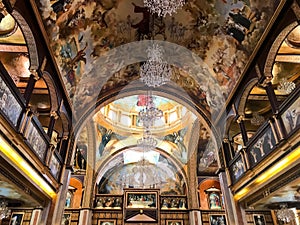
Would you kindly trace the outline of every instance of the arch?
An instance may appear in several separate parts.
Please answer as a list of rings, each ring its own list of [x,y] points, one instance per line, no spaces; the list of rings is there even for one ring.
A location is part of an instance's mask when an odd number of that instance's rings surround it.
[[[114,167],[114,165],[108,166],[113,163],[113,161],[125,151],[136,146],[129,146],[124,148],[120,149],[112,154],[106,159],[102,162],[98,162],[95,167],[95,172],[93,180],[94,188],[94,193],[91,194],[95,196],[96,189],[96,185],[107,171]],[[178,172],[179,172],[183,179],[185,184],[188,182],[186,171],[184,169],[182,163],[170,154],[166,152],[159,148],[154,149],[154,150],[170,160],[172,164],[176,167],[177,171]],[[185,186],[186,192],[187,190],[187,185],[186,185]]]
[[[264,69],[264,76],[266,77],[270,77],[274,76],[272,74],[273,65],[276,58],[277,53],[280,47],[282,42],[284,41],[286,37],[295,27],[299,25],[299,22],[295,21],[283,29],[279,35],[277,37],[273,43],[267,57],[266,63]]]
[[[15,9],[12,12],[13,17],[14,17],[21,29],[25,38],[25,42],[26,41],[29,54],[30,64],[29,70],[32,71],[34,70],[37,71],[39,67],[39,60],[38,53],[34,36],[28,24],[21,14]]]
[[[239,116],[244,115],[244,110],[246,106],[247,99],[250,93],[253,88],[258,82],[258,78],[253,78],[247,83],[243,89],[242,94],[238,102],[237,113]]]
[[[79,208],[81,204],[81,200],[83,192],[83,182],[78,179],[78,178],[73,177],[71,178],[70,179],[69,186],[70,186],[76,189],[75,190],[73,194],[72,204],[72,208]]]
[[[62,136],[68,136],[70,132],[70,120],[68,115],[64,110],[60,109],[59,114],[60,112],[60,116],[62,123],[63,128],[63,132]]]
[[[90,115],[98,104],[102,88],[106,84],[110,77],[121,69],[129,65],[133,65],[135,63],[140,63],[147,60],[147,57],[145,53],[150,45],[158,44],[164,49],[166,57],[163,59],[169,64],[182,69],[193,78],[201,90],[205,93],[208,110],[211,116],[203,115],[203,110],[197,104],[197,102],[189,101],[195,103],[189,105],[197,106],[198,114],[202,114],[213,131],[215,136],[220,136],[208,121],[216,122],[215,120],[220,117],[220,113],[225,113],[221,110],[224,106],[225,100],[220,86],[212,74],[210,73],[208,65],[198,56],[186,48],[170,42],[164,41],[142,40],[144,41],[132,42],[116,47],[111,50],[106,54],[96,59],[94,66],[90,71],[84,73],[77,86],[73,99],[73,103],[75,115],[72,118],[76,133],[82,122],[86,121],[86,117]],[[183,88],[174,82],[173,90],[167,90],[171,88],[167,85],[159,89],[164,93],[171,93],[179,98],[182,93],[188,94],[185,92],[179,92],[179,90]],[[141,85],[141,81],[138,85],[134,86],[130,85],[126,85],[127,91],[131,90],[133,92],[140,91]],[[120,92],[124,90],[124,88],[113,93],[109,93],[110,97],[115,97]],[[224,129],[223,124],[218,129],[222,134]],[[103,96],[107,101],[107,96]],[[103,97],[100,101],[104,102]],[[195,100],[198,94],[195,94]],[[182,98],[185,102],[187,99]],[[91,86],[87,85],[89,84],[94,84]],[[85,93],[89,93],[88,97]],[[142,90],[146,88],[143,86]]]
[[[198,186],[199,197],[200,201],[200,208],[203,209],[209,209],[209,207],[207,195],[205,192],[208,188],[214,187],[220,189],[221,189],[220,182],[218,178],[206,178],[200,182]]]
[[[87,110],[83,116],[77,120],[76,124],[74,124],[74,129],[75,137],[77,137],[85,123],[90,120],[95,113],[99,111],[102,106],[110,103],[117,99],[133,95],[146,93],[144,92],[148,91],[144,88],[139,86],[137,87],[130,87],[124,91],[123,89],[121,94],[118,89],[113,92],[109,93],[103,97],[98,99],[95,105]],[[154,95],[165,97],[170,99],[183,105],[195,115],[196,115],[199,120],[206,128],[210,129],[216,138],[217,140],[220,135],[216,128],[210,121],[207,116],[203,112],[193,101],[189,96],[179,93],[179,90],[171,90],[175,92],[165,90],[164,92],[160,91],[153,91]]]
[[[47,85],[50,97],[50,104],[51,102],[50,112],[54,112],[52,111],[58,112],[60,103],[58,97],[58,90],[52,78],[48,72],[46,71],[43,72],[43,77],[42,77],[45,81],[46,85]]]

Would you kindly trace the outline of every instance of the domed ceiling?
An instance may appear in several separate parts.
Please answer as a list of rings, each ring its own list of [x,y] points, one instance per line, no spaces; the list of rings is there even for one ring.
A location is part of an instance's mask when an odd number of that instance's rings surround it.
[[[139,79],[139,73],[140,63],[147,60],[146,55],[146,48],[150,44],[144,40],[157,40],[164,47],[166,61],[173,66],[172,84],[174,88],[182,88],[205,113],[208,117],[213,109],[224,106],[225,99],[229,96],[240,77],[253,51],[277,6],[274,0],[266,0],[263,5],[258,1],[215,0],[207,1],[189,1],[172,16],[160,17],[150,14],[143,5],[143,1],[139,0],[126,1],[122,0],[113,1],[109,0],[100,1],[92,0],[87,1],[79,0],[63,1],[35,0],[47,32],[53,53],[65,85],[76,111],[86,107],[102,94],[127,85]]]

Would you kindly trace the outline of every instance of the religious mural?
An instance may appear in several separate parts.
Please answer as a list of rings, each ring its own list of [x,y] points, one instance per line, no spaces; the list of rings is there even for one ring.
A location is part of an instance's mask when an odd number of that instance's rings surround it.
[[[181,195],[185,194],[185,184],[182,175],[178,172],[178,168],[166,158],[157,152],[152,151],[144,153],[131,150],[123,153],[119,156],[120,160],[103,175],[97,185],[98,194],[112,194],[117,195],[123,193],[123,188],[158,188],[161,190],[161,194]]]
[[[283,113],[282,118],[288,135],[298,128],[300,125],[300,98],[299,98]]]
[[[211,137],[210,130],[205,127],[201,123],[200,128],[199,141],[198,145],[197,158],[197,174],[200,175],[207,174],[211,174],[215,172],[218,168],[217,157],[217,152],[218,154],[217,148],[212,138]]]
[[[197,79],[186,75],[184,71],[191,73],[186,68],[186,62],[181,54],[175,66],[184,69],[174,73],[172,80],[180,85],[186,85],[188,95],[198,93],[198,96],[203,96],[204,101],[200,102],[204,108],[218,106],[219,98],[228,96],[236,83],[245,66],[248,59],[265,29],[276,7],[275,2],[271,0],[266,0],[263,5],[258,1],[241,1],[233,0],[221,1],[217,0],[209,1],[189,1],[172,17],[159,18],[150,14],[143,6],[143,2],[139,0],[125,1],[121,0],[113,1],[92,1],[74,0],[62,1],[36,0],[41,15],[48,34],[54,55],[70,97],[73,98],[80,82],[79,103],[86,102],[93,91],[98,93],[105,84],[108,90],[120,85],[125,85],[139,77],[139,65],[134,64],[139,61],[126,62],[121,58],[114,62],[108,57],[103,62],[104,66],[96,70],[92,68],[99,64],[98,59],[119,46],[136,41],[153,39],[167,41],[187,48],[204,62],[207,67],[203,69],[210,74],[212,79],[206,78]],[[214,89],[217,83],[221,91],[221,95],[216,96],[216,90],[209,90],[208,86]],[[99,78],[109,75],[110,81],[100,83]],[[86,83],[86,77],[91,79]],[[111,72],[116,75],[111,77]],[[195,59],[195,64],[199,63]]]
[[[248,150],[247,148],[247,152],[251,168],[252,167],[254,166],[258,163],[270,153],[274,148],[276,144],[274,135],[270,127],[268,127],[264,132],[264,134],[259,138],[254,143]]]

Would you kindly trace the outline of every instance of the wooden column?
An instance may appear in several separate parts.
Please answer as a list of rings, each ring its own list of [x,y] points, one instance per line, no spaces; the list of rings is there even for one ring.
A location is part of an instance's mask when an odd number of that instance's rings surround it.
[[[278,112],[278,108],[279,104],[276,97],[274,90],[272,86],[271,79],[272,81],[272,77],[265,77],[265,78],[261,84],[265,89],[267,94],[270,101],[271,107],[273,114],[277,114]]]
[[[50,114],[50,120],[48,128],[47,135],[49,136],[50,140],[51,140],[54,127],[55,123],[55,121],[59,118],[57,113],[56,111],[52,111]]]
[[[237,120],[237,124],[238,123],[240,128],[243,141],[243,147],[247,144],[248,140],[247,131],[245,127],[244,120],[244,116],[238,116]]]
[[[33,92],[36,81],[40,78],[38,74],[39,74],[36,70],[32,70],[31,73],[29,80],[26,87],[24,95],[26,107],[30,104],[29,103],[31,96]]]

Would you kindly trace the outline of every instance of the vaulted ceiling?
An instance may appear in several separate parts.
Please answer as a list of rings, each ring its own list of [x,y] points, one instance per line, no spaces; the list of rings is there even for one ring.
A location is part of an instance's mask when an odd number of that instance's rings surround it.
[[[47,40],[74,111],[74,125],[88,114],[96,129],[100,125],[108,129],[112,128],[119,135],[124,135],[124,123],[133,122],[122,115],[138,115],[137,101],[139,97],[151,92],[159,100],[164,103],[155,105],[164,111],[165,121],[171,118],[171,111],[178,107],[192,114],[193,122],[196,117],[200,120],[199,145],[199,169],[203,174],[208,173],[213,174],[218,168],[214,154],[206,150],[211,133],[209,125],[219,118],[219,114],[229,101],[249,62],[255,52],[255,48],[267,27],[276,9],[276,1],[266,0],[263,5],[258,1],[247,0],[243,1],[229,0],[190,0],[172,16],[160,17],[151,14],[143,6],[143,0],[100,0],[74,0],[70,1],[36,0],[34,5],[40,10],[38,16],[42,20],[47,36]],[[5,65],[13,78],[17,78],[17,85],[23,92],[30,73],[23,68],[29,63],[25,41],[19,28],[9,18],[5,25],[0,27],[1,61],[6,61]],[[147,49],[155,42],[164,48],[164,60],[173,67],[171,81],[160,87],[149,89],[140,80],[140,67],[147,59]],[[274,68],[274,87],[283,77],[299,83],[299,66],[288,56],[299,55],[299,39],[295,30],[281,46]],[[255,128],[250,122],[254,112],[258,112],[267,118],[270,108],[264,91],[256,86],[250,93],[245,109],[245,113],[251,129]],[[36,84],[36,89],[31,103],[41,111],[49,109],[50,103],[48,98],[40,97],[47,94],[47,89],[42,80]],[[183,113],[181,117],[177,117],[178,122],[177,126],[165,126],[163,131],[157,126],[157,132],[162,138],[187,127],[191,134],[192,126]],[[132,143],[122,142],[123,147],[134,145],[143,132],[138,126],[130,131],[129,126],[125,129],[132,134],[139,133]],[[107,113],[110,108],[124,113],[116,120],[103,112],[105,108]],[[103,134],[99,133],[94,139],[98,145]],[[232,136],[238,135],[237,129],[232,128]],[[189,146],[188,138],[184,138],[184,146]],[[82,136],[88,137],[84,128]],[[287,96],[276,92],[283,99]],[[20,69],[14,65],[24,65]],[[14,44],[14,48],[7,44]],[[177,160],[182,160],[181,155]]]

